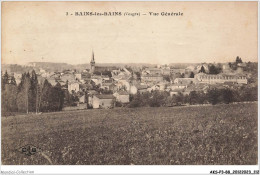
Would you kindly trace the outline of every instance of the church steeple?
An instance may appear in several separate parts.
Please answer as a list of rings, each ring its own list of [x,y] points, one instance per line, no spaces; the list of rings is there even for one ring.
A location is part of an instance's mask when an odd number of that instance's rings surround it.
[[[94,56],[94,52],[92,50],[92,56],[91,63],[94,63],[95,64]]]
[[[91,68],[90,69],[90,73],[94,73],[95,67],[95,61],[94,57],[94,53],[92,50],[92,57],[90,63]]]

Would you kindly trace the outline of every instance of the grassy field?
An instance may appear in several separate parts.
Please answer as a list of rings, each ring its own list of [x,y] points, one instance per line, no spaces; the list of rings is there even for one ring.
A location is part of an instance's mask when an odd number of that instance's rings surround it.
[[[104,110],[92,110],[50,113],[38,115],[29,115],[10,117],[2,117],[2,164],[9,165],[22,164],[26,165],[37,164],[55,164],[60,165],[65,164],[74,165],[103,164],[141,164],[146,165],[150,164],[169,165],[206,165],[218,165],[225,164],[234,165],[257,164],[257,103],[249,104],[236,104],[209,106],[145,108],[121,108]],[[17,151],[16,149],[27,144],[31,144],[42,149],[42,151],[30,156],[25,155]]]

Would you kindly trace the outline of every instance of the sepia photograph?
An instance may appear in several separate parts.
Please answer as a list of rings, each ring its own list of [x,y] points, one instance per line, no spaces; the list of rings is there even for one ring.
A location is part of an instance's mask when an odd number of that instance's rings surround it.
[[[1,159],[1,165],[134,165],[193,165],[258,165],[258,1],[213,1],[191,2],[184,1],[160,2],[122,2],[109,1],[103,2],[83,1],[79,2],[31,1],[4,1],[1,5]],[[259,169],[249,170],[249,174],[259,174]],[[212,169],[211,174],[220,174],[219,169]],[[223,173],[233,174],[242,173],[237,171]]]

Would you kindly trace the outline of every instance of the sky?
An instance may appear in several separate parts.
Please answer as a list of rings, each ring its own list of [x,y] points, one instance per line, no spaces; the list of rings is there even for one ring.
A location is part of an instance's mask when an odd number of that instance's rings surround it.
[[[29,62],[59,62],[73,64],[82,64],[89,63],[92,55],[92,50],[94,51],[95,57],[97,63],[148,63],[157,64],[180,63],[223,62],[235,61],[236,56],[240,56],[243,61],[258,61],[257,20],[257,2],[2,2],[2,51],[1,58],[2,64],[25,64]],[[92,12],[123,12],[146,14],[139,16],[75,16],[75,12]],[[164,12],[181,12],[184,16],[150,16],[149,12],[159,13]],[[65,12],[69,13],[68,17]]]

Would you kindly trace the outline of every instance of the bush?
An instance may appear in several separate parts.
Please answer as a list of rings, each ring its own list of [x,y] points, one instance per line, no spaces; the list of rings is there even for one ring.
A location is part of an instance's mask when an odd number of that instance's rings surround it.
[[[115,107],[122,107],[123,105],[121,102],[117,101],[115,103]]]
[[[130,102],[128,106],[128,107],[132,108],[141,107],[141,102],[137,100],[134,100]]]

